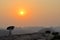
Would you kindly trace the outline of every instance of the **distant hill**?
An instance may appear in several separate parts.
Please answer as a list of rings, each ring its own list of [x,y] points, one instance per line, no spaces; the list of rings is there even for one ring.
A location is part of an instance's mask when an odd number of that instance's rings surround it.
[[[43,28],[45,29],[41,29],[41,31],[30,33],[21,34],[17,34],[9,36],[6,36],[0,37],[0,40],[41,40],[42,38],[42,40],[46,39],[47,36],[46,35],[45,31],[50,30],[52,29],[47,28]],[[51,33],[50,36],[47,38],[51,39],[53,36]],[[45,32],[42,32],[43,31]]]
[[[13,34],[21,34],[30,33],[37,32],[41,29],[43,28],[40,27],[28,27],[24,28],[16,28],[13,30]]]
[[[42,28],[39,27],[29,27],[25,28],[15,28],[12,32],[12,34],[23,34],[36,32]],[[0,32],[0,36],[4,36],[8,35],[8,31],[6,30],[1,29]]]
[[[14,34],[21,34],[32,33],[37,32],[42,29],[44,28],[38,27],[28,27],[26,28],[16,28],[11,32]],[[8,31],[6,30],[0,30],[0,36],[3,36],[8,35]],[[60,27],[54,27],[56,28],[51,28],[54,30],[58,32],[60,32]]]

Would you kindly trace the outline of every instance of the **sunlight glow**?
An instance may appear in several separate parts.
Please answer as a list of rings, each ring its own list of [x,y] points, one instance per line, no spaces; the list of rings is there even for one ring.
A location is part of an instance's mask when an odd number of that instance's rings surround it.
[[[24,16],[26,15],[26,11],[23,9],[22,9],[18,11],[18,15],[23,16]]]
[[[20,15],[24,15],[24,12],[22,11],[21,10]]]

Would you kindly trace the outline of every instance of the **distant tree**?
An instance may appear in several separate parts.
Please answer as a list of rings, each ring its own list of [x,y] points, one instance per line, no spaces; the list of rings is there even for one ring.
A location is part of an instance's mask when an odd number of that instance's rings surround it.
[[[8,29],[6,30],[9,30],[9,37],[12,33],[13,28],[14,30],[14,26],[10,26],[6,28]]]
[[[55,40],[59,39],[60,40],[60,37],[59,32],[54,32],[51,34],[55,36],[50,40]]]
[[[49,31],[44,32],[47,34],[48,34],[52,33]]]
[[[49,34],[50,36],[51,31],[48,30],[44,32],[47,34],[48,34],[46,38],[46,40],[48,40]]]
[[[59,32],[53,32],[52,35],[57,36],[55,35],[59,35]]]

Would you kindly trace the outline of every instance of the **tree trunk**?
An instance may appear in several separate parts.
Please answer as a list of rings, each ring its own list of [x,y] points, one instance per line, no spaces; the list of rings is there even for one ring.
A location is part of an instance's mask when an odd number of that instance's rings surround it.
[[[9,30],[9,36],[13,35],[12,34],[12,30]]]

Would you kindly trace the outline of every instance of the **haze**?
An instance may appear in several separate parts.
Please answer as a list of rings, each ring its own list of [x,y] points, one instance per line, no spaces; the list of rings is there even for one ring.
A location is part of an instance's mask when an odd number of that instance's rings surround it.
[[[17,27],[24,26],[60,26],[60,0],[0,0],[0,29],[2,27],[6,27],[10,25],[13,25]],[[27,15],[22,17],[17,14],[19,9],[23,9],[27,11]]]

